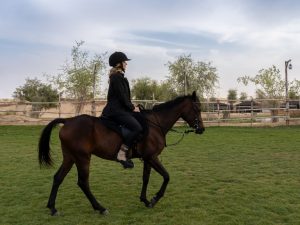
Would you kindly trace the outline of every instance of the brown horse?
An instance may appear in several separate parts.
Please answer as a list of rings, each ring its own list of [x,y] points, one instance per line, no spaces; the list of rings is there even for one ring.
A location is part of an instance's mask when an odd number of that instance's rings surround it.
[[[66,119],[60,118],[55,119],[46,126],[42,132],[39,143],[39,161],[40,165],[51,166],[52,162],[49,143],[52,129],[59,123],[65,124],[60,130],[59,134],[63,156],[63,160],[62,164],[54,176],[54,181],[47,206],[51,211],[51,215],[56,215],[57,211],[55,207],[55,201],[59,187],[75,162],[78,173],[78,185],[89,200],[93,208],[103,214],[107,214],[108,210],[98,203],[91,191],[89,185],[89,169],[91,154],[93,154],[104,159],[111,160],[116,160],[117,153],[122,143],[122,138],[119,134],[104,126],[98,118],[87,115],[82,115]],[[160,199],[164,195],[169,179],[169,174],[158,159],[158,157],[166,145],[166,134],[180,117],[184,120],[194,129],[195,133],[201,134],[205,130],[203,124],[201,116],[200,103],[194,91],[192,95],[182,96],[170,101],[156,106],[151,110],[144,113],[149,129],[145,137],[137,143],[136,148],[132,150],[132,158],[142,158],[144,163],[143,176],[143,181],[140,199],[146,206],[152,208]],[[148,201],[146,195],[151,168],[160,174],[164,179],[160,189],[152,199]]]

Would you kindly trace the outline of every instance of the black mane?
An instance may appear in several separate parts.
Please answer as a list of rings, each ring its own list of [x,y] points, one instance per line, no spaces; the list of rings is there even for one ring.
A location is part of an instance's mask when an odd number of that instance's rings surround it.
[[[163,103],[153,106],[153,111],[161,111],[167,109],[169,109],[176,105],[180,103],[187,98],[190,98],[192,101],[192,95],[188,95],[184,96],[180,96],[176,98],[173,100],[168,101],[164,103]]]

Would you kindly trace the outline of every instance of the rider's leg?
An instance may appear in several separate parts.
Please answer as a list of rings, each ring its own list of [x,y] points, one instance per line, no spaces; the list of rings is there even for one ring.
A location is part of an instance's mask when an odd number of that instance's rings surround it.
[[[125,168],[133,168],[134,166],[134,165],[131,159],[128,158],[128,151],[129,151],[128,147],[124,144],[122,144],[118,153],[117,158],[118,162],[120,162],[123,166]]]
[[[140,124],[132,115],[129,114],[127,115],[118,116],[118,117],[114,119],[120,124],[127,128],[125,134],[124,138],[124,142],[119,150],[117,158],[122,165],[126,168],[133,168],[134,164],[133,163],[129,158],[128,160],[128,152],[130,148],[131,148],[134,141],[137,137],[142,131],[142,127]]]

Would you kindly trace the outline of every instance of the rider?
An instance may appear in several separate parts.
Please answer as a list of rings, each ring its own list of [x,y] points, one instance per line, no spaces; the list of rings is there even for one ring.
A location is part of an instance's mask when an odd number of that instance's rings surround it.
[[[109,85],[107,99],[107,103],[103,110],[102,115],[115,121],[119,124],[127,128],[130,132],[126,134],[126,137],[123,137],[124,139],[117,156],[117,160],[122,164],[124,168],[133,168],[134,166],[133,162],[128,158],[128,152],[137,136],[142,132],[142,127],[138,121],[133,117],[132,112],[137,111],[138,113],[139,108],[134,106],[131,101],[131,94],[128,80],[124,75],[127,65],[128,57],[122,52],[114,52],[109,58],[109,65],[112,67],[109,73]]]

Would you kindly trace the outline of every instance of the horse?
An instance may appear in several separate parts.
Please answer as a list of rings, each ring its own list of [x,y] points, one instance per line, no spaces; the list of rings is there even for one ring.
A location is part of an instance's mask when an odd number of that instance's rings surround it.
[[[89,169],[91,156],[92,154],[107,160],[116,160],[117,153],[122,143],[122,137],[117,133],[103,124],[99,118],[87,115],[81,115],[69,118],[57,118],[48,123],[41,132],[38,148],[38,156],[40,167],[44,166],[48,167],[53,166],[50,149],[50,138],[52,129],[58,124],[65,124],[60,128],[59,135],[63,158],[61,166],[54,175],[52,187],[47,205],[52,216],[59,214],[55,206],[56,198],[59,187],[74,164],[76,165],[78,174],[78,185],[89,200],[93,208],[101,214],[105,215],[109,213],[107,209],[98,202],[92,193],[89,186]],[[166,135],[180,117],[189,125],[196,134],[202,134],[205,130],[201,114],[201,105],[195,91],[193,94],[178,97],[170,101],[154,106],[151,110],[147,110],[143,113],[148,126],[148,131],[146,135],[136,143],[136,148],[132,149],[132,158],[141,158],[143,162],[142,190],[141,188],[140,200],[147,208],[153,208],[162,197],[163,197],[170,179],[169,174],[160,161],[158,157],[166,145]],[[150,201],[147,198],[147,187],[152,168],[163,177],[163,182],[159,190]]]

